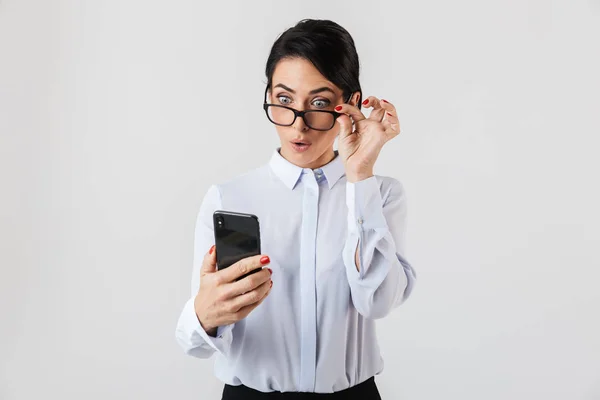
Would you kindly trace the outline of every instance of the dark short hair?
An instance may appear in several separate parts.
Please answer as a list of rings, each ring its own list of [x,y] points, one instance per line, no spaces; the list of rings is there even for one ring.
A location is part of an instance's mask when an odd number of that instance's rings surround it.
[[[361,108],[362,92],[359,80],[359,60],[354,41],[349,32],[338,24],[330,20],[303,19],[294,26],[288,29],[277,38],[272,47],[266,65],[267,88],[271,89],[273,73],[278,62],[283,59],[302,58],[312,63],[321,74],[343,91],[343,98],[346,99],[355,92],[361,92],[357,106]]]

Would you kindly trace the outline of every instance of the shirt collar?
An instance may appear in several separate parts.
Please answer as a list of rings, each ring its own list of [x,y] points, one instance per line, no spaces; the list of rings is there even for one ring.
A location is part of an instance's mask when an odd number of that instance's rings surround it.
[[[289,189],[293,190],[303,173],[311,170],[294,165],[283,157],[280,153],[280,146],[274,152],[269,163],[269,166],[276,175]],[[336,156],[332,161],[320,168],[327,181],[330,190],[340,178],[345,175],[345,172],[342,160],[337,151],[335,151]]]

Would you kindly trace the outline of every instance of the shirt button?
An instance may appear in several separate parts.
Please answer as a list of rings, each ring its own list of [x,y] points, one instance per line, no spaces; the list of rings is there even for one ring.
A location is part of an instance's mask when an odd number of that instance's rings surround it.
[[[363,219],[362,218],[358,218],[357,220],[358,224],[362,224],[361,225],[363,224]]]

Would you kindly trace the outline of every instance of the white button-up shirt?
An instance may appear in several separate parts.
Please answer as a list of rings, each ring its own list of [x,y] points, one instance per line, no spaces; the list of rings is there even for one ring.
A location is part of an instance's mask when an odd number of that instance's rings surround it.
[[[396,179],[377,175],[355,183],[347,183],[340,155],[322,168],[313,170],[299,167],[284,159],[277,148],[269,163],[222,184],[210,187],[201,204],[196,223],[191,296],[183,308],[176,329],[176,339],[187,354],[205,359],[216,353],[214,369],[217,378],[231,385],[245,385],[261,391],[332,393],[355,385],[383,371],[383,362],[376,337],[375,320],[384,317],[408,297],[416,280],[415,272],[405,257],[405,243],[407,200],[402,184]],[[201,327],[194,310],[194,298],[198,291],[202,259],[214,242],[212,214],[217,209],[256,214],[260,221],[262,253],[270,256],[273,286],[267,298],[243,320],[218,328],[216,337],[209,336]],[[360,272],[354,260],[358,245]]]

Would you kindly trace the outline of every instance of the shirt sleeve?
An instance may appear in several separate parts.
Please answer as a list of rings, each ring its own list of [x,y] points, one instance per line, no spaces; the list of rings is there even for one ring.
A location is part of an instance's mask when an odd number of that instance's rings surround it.
[[[200,270],[205,254],[214,243],[213,223],[212,218],[214,211],[221,208],[221,199],[218,187],[213,185],[208,190],[203,200],[198,213],[196,222],[194,240],[193,270],[191,282],[191,297],[185,304],[178,320],[176,330],[176,339],[186,354],[200,358],[208,358],[216,351],[224,355],[228,353],[233,338],[232,331],[235,323],[218,327],[216,337],[209,336],[199,323],[194,306],[194,301],[200,285]]]
[[[377,175],[361,181],[346,184],[346,201],[348,208],[348,233],[343,252],[343,256],[353,304],[359,313],[367,318],[375,319],[384,317],[394,308],[403,303],[411,294],[416,278],[416,273],[405,257],[405,242],[407,219],[407,201],[403,186],[398,180],[391,178],[389,186],[382,192]],[[355,255],[358,248],[360,271],[357,270]]]

